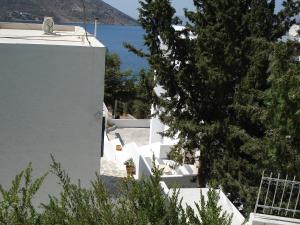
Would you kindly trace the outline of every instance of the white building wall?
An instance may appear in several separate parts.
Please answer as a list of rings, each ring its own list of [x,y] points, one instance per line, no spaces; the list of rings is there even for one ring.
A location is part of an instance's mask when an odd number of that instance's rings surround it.
[[[160,120],[158,117],[159,116],[155,116],[151,118],[150,123],[150,131],[149,144],[152,144],[157,142],[162,143],[163,143],[163,138],[159,133],[164,131],[165,127],[165,126]],[[152,115],[155,111],[153,105],[151,109],[151,113]]]
[[[94,177],[95,171],[99,171],[100,161],[100,133],[102,119],[96,116],[97,112],[102,113],[102,107],[104,87],[105,47],[94,47],[18,44],[0,44],[0,183],[7,187],[10,182],[16,174],[27,166],[29,162],[33,162],[34,175],[40,175],[49,170],[49,165],[51,161],[50,154],[54,154],[56,159],[61,162],[63,166],[75,181],[80,178],[82,185],[88,184],[90,179]],[[42,201],[48,199],[47,194],[57,191],[56,181],[50,175],[46,180],[40,193],[38,199]]]
[[[104,157],[110,160],[116,160],[116,152],[115,147],[112,142],[109,141],[106,134],[104,136]]]
[[[143,157],[142,155],[139,155],[139,162],[137,167],[135,168],[138,168],[138,173],[137,171],[136,177],[137,179],[141,179],[143,177],[147,177],[152,176],[152,174],[151,170],[152,166],[148,164],[151,162],[147,162],[147,157]],[[151,159],[149,156],[148,159]]]
[[[149,128],[150,126],[150,120],[148,119],[111,119],[110,122],[117,126],[119,128]]]

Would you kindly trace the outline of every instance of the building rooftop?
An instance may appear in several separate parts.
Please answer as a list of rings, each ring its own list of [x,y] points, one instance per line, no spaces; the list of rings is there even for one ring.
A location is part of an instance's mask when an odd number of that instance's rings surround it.
[[[116,130],[112,131],[107,134],[110,140],[112,140],[116,138],[120,138],[124,143],[124,144],[128,144],[133,142],[137,144],[137,146],[141,146],[146,145],[149,143],[149,133],[150,129],[148,128],[117,128]]]
[[[81,27],[77,26],[54,25],[54,30],[53,34],[45,34],[42,28],[42,24],[22,23],[16,23],[0,22],[0,44],[23,44],[46,45],[62,45],[66,46],[97,47],[104,47],[102,43],[100,42],[93,36],[88,33],[86,34],[85,30]]]

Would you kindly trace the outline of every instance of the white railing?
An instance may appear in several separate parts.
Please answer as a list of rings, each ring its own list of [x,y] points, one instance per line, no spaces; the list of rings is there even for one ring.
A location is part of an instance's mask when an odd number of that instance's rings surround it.
[[[293,176],[293,180],[289,180],[287,175],[284,180],[280,178],[280,174],[277,175],[277,177],[273,177],[273,175],[271,172],[270,176],[265,176],[263,172],[261,180],[254,212],[257,213],[257,212],[265,214],[282,216],[294,218],[298,214],[300,214],[299,206],[298,206],[300,194],[300,182],[295,180],[297,178]]]

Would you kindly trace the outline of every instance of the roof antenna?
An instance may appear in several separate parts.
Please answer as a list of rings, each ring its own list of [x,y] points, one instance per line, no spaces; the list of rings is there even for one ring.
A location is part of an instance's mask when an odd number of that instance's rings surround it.
[[[94,37],[98,36],[97,35],[97,27],[99,19],[100,18],[95,18],[94,32]]]

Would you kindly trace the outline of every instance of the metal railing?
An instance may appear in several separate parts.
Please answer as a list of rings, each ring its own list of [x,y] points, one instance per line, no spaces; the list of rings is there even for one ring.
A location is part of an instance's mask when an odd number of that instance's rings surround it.
[[[270,176],[266,176],[263,172],[257,198],[254,212],[259,213],[282,216],[289,217],[299,217],[300,213],[299,206],[298,206],[300,195],[300,182],[295,180],[297,178],[293,176],[293,180],[289,180],[287,175],[285,179],[281,179],[279,173],[275,178],[271,172]]]

